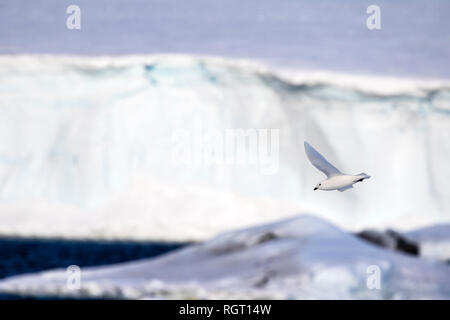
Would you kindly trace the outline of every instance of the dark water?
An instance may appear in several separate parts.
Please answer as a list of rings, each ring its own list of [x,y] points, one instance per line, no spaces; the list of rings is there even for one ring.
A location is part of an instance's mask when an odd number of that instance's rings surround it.
[[[117,241],[64,240],[60,239],[13,238],[0,238],[0,279],[20,274],[35,272],[56,268],[66,268],[71,265],[77,265],[81,267],[104,265],[140,259],[154,257],[188,245],[188,243]],[[0,294],[0,299],[37,298],[35,297],[28,297]]]

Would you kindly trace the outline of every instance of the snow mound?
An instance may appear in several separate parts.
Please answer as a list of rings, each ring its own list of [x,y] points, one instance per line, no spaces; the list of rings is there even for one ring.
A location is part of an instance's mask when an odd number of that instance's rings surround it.
[[[421,254],[426,257],[433,259],[444,260],[450,261],[450,224],[442,224],[440,225],[430,226],[411,231],[407,233],[407,236],[420,244],[421,250]]]
[[[146,298],[212,299],[223,298],[331,299],[420,299],[450,298],[450,269],[446,264],[413,257],[374,246],[314,216],[300,215],[286,220],[245,229],[224,233],[209,241],[178,250],[156,258],[101,267],[81,268],[81,289],[71,291],[66,283],[68,278],[65,270],[55,270],[34,274],[12,277],[0,282],[0,292],[28,295],[125,298],[135,299]],[[378,271],[380,276],[379,288],[372,282]]]

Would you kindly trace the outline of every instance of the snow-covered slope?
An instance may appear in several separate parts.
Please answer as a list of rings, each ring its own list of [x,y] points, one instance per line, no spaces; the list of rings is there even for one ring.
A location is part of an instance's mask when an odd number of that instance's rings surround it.
[[[419,299],[450,298],[450,267],[443,263],[412,257],[374,246],[316,217],[303,215],[278,222],[222,234],[212,240],[151,259],[102,267],[86,268],[81,270],[81,290],[70,290],[66,284],[68,277],[64,269],[14,277],[0,281],[0,292],[33,295],[65,295],[83,297],[152,298],[237,298],[346,299]],[[374,287],[374,270],[380,270],[380,289]]]
[[[425,227],[415,230],[406,233],[407,236],[415,241],[420,244],[421,255],[434,259],[446,261],[450,263],[450,225],[446,224],[438,225]]]
[[[110,237],[182,240],[206,239],[222,231],[288,216],[296,212],[314,212],[343,227],[352,229],[384,227],[403,229],[450,221],[450,168],[446,160],[450,155],[450,86],[448,82],[343,75],[324,72],[300,72],[276,71],[252,62],[188,56],[69,57],[32,55],[28,56],[0,56],[0,234],[99,238]],[[229,129],[279,129],[279,145],[271,155],[256,155],[261,162],[253,164],[211,164],[206,160],[211,155],[210,128],[222,134]],[[303,149],[303,140],[308,141],[340,169],[350,173],[366,172],[374,178],[348,192],[313,192],[312,187],[324,177],[307,162]],[[195,145],[200,138],[200,146],[187,147],[196,161],[185,163],[174,157],[179,132]]]

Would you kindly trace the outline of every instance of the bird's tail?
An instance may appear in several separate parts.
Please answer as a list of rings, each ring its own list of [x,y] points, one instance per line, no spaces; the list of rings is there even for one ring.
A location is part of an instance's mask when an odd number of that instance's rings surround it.
[[[370,176],[365,173],[360,173],[359,176],[364,176],[364,179],[367,179],[371,177],[372,176]]]

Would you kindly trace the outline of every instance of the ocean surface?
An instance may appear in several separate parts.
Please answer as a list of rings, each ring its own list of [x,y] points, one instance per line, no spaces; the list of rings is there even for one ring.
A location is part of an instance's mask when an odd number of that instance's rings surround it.
[[[37,272],[44,270],[55,269],[65,269],[70,266],[75,265],[81,268],[119,263],[153,257],[184,247],[188,243],[150,242],[123,241],[80,240],[27,238],[3,237],[0,240],[0,279],[22,274]],[[7,299],[23,299],[40,298],[37,297],[9,294],[0,294],[0,300]],[[58,297],[51,297],[54,299]]]
[[[0,240],[0,279],[18,274],[34,272],[47,269],[66,268],[72,265],[76,265],[80,267],[84,267],[109,264],[157,256],[164,253],[183,247],[185,244],[180,243],[117,241],[99,241],[55,239],[24,238],[2,237]]]
[[[71,1],[65,0],[0,1],[0,53],[6,54],[29,53],[40,53],[82,55],[101,55],[175,53],[212,55],[233,58],[254,59],[277,66],[301,69],[316,69],[355,73],[436,78],[450,78],[450,22],[448,18],[450,11],[450,2],[445,0],[351,1],[321,0],[317,1],[269,0],[219,0],[215,1],[199,0],[186,1],[164,0],[98,0],[94,1],[86,0]],[[81,30],[69,30],[66,26],[66,8],[73,3],[81,8]],[[366,28],[367,6],[377,4],[381,11],[381,29],[374,31]]]

